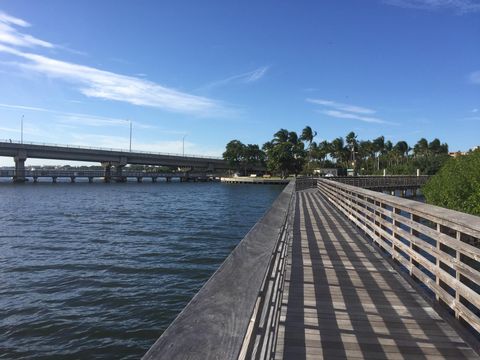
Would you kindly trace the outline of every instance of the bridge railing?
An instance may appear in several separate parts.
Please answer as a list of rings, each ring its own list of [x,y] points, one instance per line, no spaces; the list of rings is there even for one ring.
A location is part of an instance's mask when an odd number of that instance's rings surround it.
[[[155,152],[140,150],[133,149],[133,150],[114,148],[96,147],[90,146],[74,145],[58,144],[52,143],[30,142],[23,142],[16,140],[1,140],[0,138],[0,143],[5,143],[5,145],[12,144],[22,145],[26,145],[58,147],[72,149],[100,150],[101,151],[111,151],[125,153],[138,153],[142,154],[163,155],[180,157],[197,158],[212,159],[219,160],[223,160],[223,158],[218,156],[199,155],[187,154],[174,153],[162,152]]]
[[[105,177],[105,171],[103,170],[25,170],[25,177]],[[186,172],[172,172],[170,173],[158,172],[128,171],[122,171],[122,177],[174,177],[185,176]],[[15,170],[0,170],[0,177],[14,177],[16,173]],[[193,172],[190,172],[190,174],[197,174]]]
[[[478,334],[480,333],[480,217],[470,215],[418,202],[384,194],[324,179],[318,179],[318,189],[331,203],[354,223],[381,249],[412,276],[426,291],[449,309],[460,322]]]
[[[285,188],[265,215],[254,226],[223,263],[145,355],[142,359],[220,359],[224,360],[235,359],[272,359],[275,344],[283,290],[287,245],[292,236],[293,221],[294,193],[295,185],[292,181]]]

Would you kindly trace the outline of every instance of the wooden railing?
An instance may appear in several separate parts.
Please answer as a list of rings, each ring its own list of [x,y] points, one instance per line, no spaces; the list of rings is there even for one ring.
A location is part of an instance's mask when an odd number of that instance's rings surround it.
[[[354,186],[375,190],[396,190],[417,189],[426,184],[430,176],[426,175],[415,176],[403,175],[392,175],[390,176],[361,176],[333,177],[323,178],[324,179],[335,181]],[[299,190],[316,187],[317,180],[322,178],[314,177],[304,177],[302,178],[298,178],[296,182],[296,189]]]
[[[288,242],[292,236],[295,181],[287,185],[266,214],[259,220],[218,269],[144,356],[143,359],[220,359],[224,360],[235,359],[272,359],[275,346],[283,289]]]
[[[365,176],[343,177],[332,177],[327,179],[351,185],[368,189],[389,190],[396,190],[418,188],[424,185],[428,180],[431,177],[427,175],[416,176],[402,175],[394,175],[390,176]]]
[[[331,203],[354,223],[381,249],[414,278],[431,295],[448,308],[451,313],[478,336],[480,332],[480,217],[470,215],[418,202],[384,194],[324,179],[318,179],[318,189]]]

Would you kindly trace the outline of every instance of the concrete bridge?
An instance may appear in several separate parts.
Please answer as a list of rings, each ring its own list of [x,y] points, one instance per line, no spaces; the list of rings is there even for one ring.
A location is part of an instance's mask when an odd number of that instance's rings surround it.
[[[178,168],[188,168],[198,172],[218,172],[225,171],[229,169],[228,163],[222,159],[214,157],[156,153],[95,148],[77,147],[71,146],[12,142],[0,142],[0,156],[12,157],[15,162],[15,182],[21,182],[25,181],[25,161],[29,158],[34,158],[64,160],[76,161],[95,162],[100,163],[104,168],[104,177],[108,179],[112,177],[119,179],[123,178],[123,170],[125,165],[129,164],[163,166]]]
[[[379,359],[478,359],[480,329],[480,218],[473,216],[326,179],[300,179],[287,185],[269,210],[249,232],[220,267],[145,355],[143,359]]]

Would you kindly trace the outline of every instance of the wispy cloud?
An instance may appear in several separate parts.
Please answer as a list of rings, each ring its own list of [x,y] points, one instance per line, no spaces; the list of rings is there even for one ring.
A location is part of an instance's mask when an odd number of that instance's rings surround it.
[[[468,78],[470,82],[476,84],[480,84],[480,71],[476,71],[472,73],[471,73]]]
[[[322,113],[322,114],[337,118],[359,120],[364,122],[373,123],[385,124],[387,122],[381,119],[373,117],[368,116],[364,116],[353,113],[348,113],[336,110],[324,110],[319,112]]]
[[[306,101],[312,103],[336,109],[342,111],[357,113],[362,114],[372,114],[376,113],[376,111],[368,108],[352,105],[337,102],[329,100],[321,99],[317,99],[307,98]]]
[[[27,22],[4,13],[0,13],[0,51],[22,59],[13,64],[23,69],[66,81],[76,86],[79,92],[88,97],[125,102],[135,105],[159,108],[167,111],[200,116],[226,116],[232,111],[227,109],[218,101],[205,97],[194,95],[173,89],[139,77],[123,75],[83,65],[63,61],[17,49],[23,47],[39,47],[50,48],[55,46],[50,43],[19,32],[14,27],[26,28],[31,25]],[[252,82],[261,78],[266,69],[259,69],[244,76],[244,82]]]
[[[12,46],[29,47],[36,47],[53,48],[54,46],[52,43],[39,39],[27,34],[24,34],[16,30],[15,27],[27,28],[31,26],[29,23],[24,20],[11,16],[5,13],[0,11],[0,43],[8,44]]]
[[[243,82],[248,83],[254,82],[257,81],[263,77],[269,68],[268,66],[264,66],[248,73],[244,74],[241,78]]]
[[[129,120],[88,114],[67,112],[39,107],[9,104],[0,103],[0,108],[12,109],[48,113],[56,115],[56,117],[59,123],[68,124],[76,124],[84,126],[98,127],[117,126],[129,126]],[[132,121],[136,128],[153,128],[153,126],[141,123],[142,122]]]
[[[390,5],[406,8],[425,10],[430,10],[430,11],[443,9],[448,10],[453,10],[458,13],[461,14],[476,12],[480,11],[480,2],[477,0],[384,0],[383,2]]]
[[[224,79],[215,81],[201,87],[198,91],[205,91],[220,87],[232,83],[242,83],[246,84],[253,83],[261,79],[266,74],[269,69],[269,66],[264,66],[251,71],[231,76]]]
[[[333,100],[307,98],[306,101],[313,104],[320,105],[323,109],[315,111],[321,114],[336,118],[357,120],[369,123],[388,124],[395,124],[371,115],[376,114],[376,110],[364,107],[332,101]]]

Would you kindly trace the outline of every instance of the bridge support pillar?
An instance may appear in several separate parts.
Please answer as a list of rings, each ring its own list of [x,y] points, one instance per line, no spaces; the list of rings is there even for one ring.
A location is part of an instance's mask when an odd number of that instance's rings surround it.
[[[119,164],[115,165],[115,181],[118,182],[126,182],[127,180],[128,179],[124,176],[123,175],[123,169],[125,165],[122,165]]]
[[[111,168],[112,166],[110,162],[105,162],[101,164],[104,168],[104,181],[105,183],[109,183],[111,180]]]
[[[18,155],[14,157],[15,165],[15,174],[13,179],[15,183],[22,183],[26,181],[25,172],[25,168],[26,154],[20,153]]]

